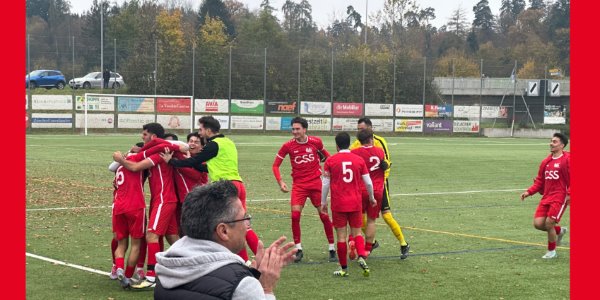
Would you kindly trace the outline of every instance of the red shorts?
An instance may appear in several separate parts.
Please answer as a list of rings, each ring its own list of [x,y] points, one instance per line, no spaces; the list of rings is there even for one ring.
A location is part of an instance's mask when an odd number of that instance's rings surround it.
[[[363,189],[362,196],[362,204],[363,212],[366,212],[368,218],[373,219],[377,219],[381,210],[383,199],[383,190],[376,190],[375,189],[374,194],[377,204],[374,208],[369,201],[369,196],[367,191]]]
[[[321,180],[316,180],[305,184],[300,185],[296,184],[293,184],[291,194],[291,206],[296,206],[294,205],[304,206],[307,198],[310,198],[311,202],[314,207],[321,207],[321,198],[322,184]]]
[[[238,196],[241,202],[245,212],[246,210],[246,190],[244,185],[243,182],[235,180],[230,181],[235,185],[238,191]]]
[[[534,218],[544,217],[548,217],[554,219],[558,224],[567,207],[567,204],[564,198],[560,199],[560,198],[553,197],[553,198],[546,199],[542,198],[535,212]]]
[[[176,214],[177,206],[178,202],[164,202],[163,204],[155,203],[156,205],[151,206],[150,216],[148,224],[148,231],[156,234],[160,236],[169,235],[178,235],[179,231],[177,225]]]
[[[363,220],[361,211],[345,212],[340,212],[332,211],[332,216],[333,226],[336,228],[341,228],[346,227],[348,223],[351,228],[361,228],[362,226]]]
[[[130,236],[136,239],[140,239],[144,237],[145,233],[145,208],[142,208],[135,210],[116,215],[113,215],[112,220],[113,231],[115,234],[117,240],[121,240]]]

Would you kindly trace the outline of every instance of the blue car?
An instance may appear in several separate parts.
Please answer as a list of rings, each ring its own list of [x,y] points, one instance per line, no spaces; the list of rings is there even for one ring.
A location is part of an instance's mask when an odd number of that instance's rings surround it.
[[[66,82],[64,75],[60,71],[56,70],[34,70],[30,74],[25,76],[26,88],[32,87],[30,88],[45,87],[47,90],[54,87],[58,89],[64,89]]]

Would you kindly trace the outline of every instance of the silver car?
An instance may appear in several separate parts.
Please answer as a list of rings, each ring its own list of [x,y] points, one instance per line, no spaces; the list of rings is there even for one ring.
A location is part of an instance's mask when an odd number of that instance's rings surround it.
[[[95,88],[99,88],[103,87],[103,76],[102,72],[92,72],[82,77],[73,79],[69,81],[70,88],[76,89],[81,88],[86,89]],[[123,78],[120,74],[114,72],[110,72],[111,76],[108,87],[117,89],[125,85]]]

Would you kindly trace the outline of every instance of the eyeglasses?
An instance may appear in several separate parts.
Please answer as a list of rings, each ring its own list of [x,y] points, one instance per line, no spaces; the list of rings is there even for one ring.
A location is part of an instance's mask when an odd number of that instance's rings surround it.
[[[252,216],[248,214],[247,214],[243,217],[245,218],[235,220],[222,222],[227,224],[231,223],[244,222],[242,221],[246,222],[247,225],[251,225],[251,222]]]

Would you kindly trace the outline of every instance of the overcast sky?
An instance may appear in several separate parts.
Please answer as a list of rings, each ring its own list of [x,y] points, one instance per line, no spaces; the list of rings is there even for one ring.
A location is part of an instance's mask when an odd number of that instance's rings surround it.
[[[313,12],[313,19],[318,27],[327,27],[335,18],[339,19],[346,16],[346,10],[347,6],[352,5],[363,17],[366,9],[365,0],[307,0],[311,3]],[[481,0],[416,0],[420,8],[433,7],[435,10],[436,19],[431,23],[438,28],[447,23],[453,11],[460,7],[466,14],[468,21],[472,23],[473,17],[473,7]],[[75,13],[82,14],[91,7],[93,0],[70,0],[71,4],[71,11]],[[368,0],[368,11],[370,16],[383,9],[385,0]],[[278,10],[277,15],[281,21],[283,17],[281,9],[286,0],[270,0],[271,5]],[[488,0],[492,14],[499,15],[500,4],[501,0]],[[258,9],[262,0],[244,0],[240,2],[245,3],[250,10]],[[180,0],[186,2],[191,3],[193,7],[197,9],[203,0]],[[123,3],[124,0],[106,0],[112,3]],[[293,0],[295,2],[299,4],[300,0]]]

